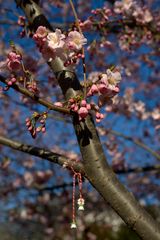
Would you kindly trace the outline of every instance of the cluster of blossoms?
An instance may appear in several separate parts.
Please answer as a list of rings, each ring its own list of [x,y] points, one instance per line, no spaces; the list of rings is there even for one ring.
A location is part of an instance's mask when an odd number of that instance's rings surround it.
[[[125,18],[126,17],[131,16],[135,18],[136,21],[142,24],[148,23],[152,21],[153,19],[153,17],[151,13],[148,8],[141,7],[135,2],[137,1],[129,0],[124,0],[120,1],[116,1],[114,5],[114,12],[118,14],[123,14]]]
[[[149,9],[143,6],[142,6],[135,1],[131,0],[125,0],[121,1],[116,1],[114,5],[114,14],[118,14],[122,21],[124,32],[123,30],[119,36],[119,43],[121,50],[131,51],[135,45],[135,47],[141,46],[139,45],[143,43],[151,45],[154,41],[157,41],[155,36],[153,36],[157,34],[153,34],[152,29],[150,23],[153,23],[154,20],[155,29],[156,28],[158,27],[158,23],[156,20],[155,16],[153,16]],[[134,22],[136,27],[130,27],[128,23],[128,20]]]
[[[81,52],[83,45],[87,43],[87,39],[81,34],[77,31],[76,30],[69,32],[67,36],[63,35],[60,29],[56,29],[56,31],[54,32],[49,32],[46,27],[40,26],[39,26],[36,32],[33,36],[34,40],[36,41],[37,45],[39,48],[45,59],[50,60],[55,59],[55,57],[59,57],[63,59],[64,62],[69,63],[71,64],[76,63],[77,59],[81,57],[81,55],[79,55]]]
[[[81,120],[87,117],[88,113],[91,108],[91,104],[88,104],[85,99],[83,99],[79,101],[79,99],[77,98],[72,98],[69,100],[69,104],[68,106],[72,111],[77,112],[79,116],[79,120]]]
[[[109,69],[107,69],[106,73],[100,75],[98,81],[97,79],[88,90],[87,94],[88,98],[89,96],[93,96],[94,94],[98,94],[99,96],[98,102],[98,106],[100,107],[104,106],[107,102],[110,102],[110,99],[116,95],[119,91],[118,83],[119,83],[121,79],[121,75],[119,71],[114,71],[114,72]]]
[[[27,89],[35,94],[38,94],[39,92],[37,85],[37,82],[34,80],[33,75],[30,71],[26,69],[23,62],[22,55],[13,43],[11,45],[12,50],[8,53],[7,58],[6,60],[0,63],[0,71],[3,71],[3,69],[7,70],[9,72],[10,76],[8,77],[8,81],[6,82],[6,86],[2,89],[5,91],[9,90],[9,89],[14,83],[18,82],[19,85],[19,83],[23,83],[23,84]],[[24,96],[21,98],[25,100],[26,99]]]
[[[98,111],[100,110],[99,108],[96,104],[92,103],[87,103],[87,101],[81,97],[79,96],[77,96],[74,98],[69,99],[67,106],[68,108],[72,110],[72,111],[77,113],[79,117],[79,120],[82,121],[88,116],[90,110],[93,110],[95,113],[96,118],[96,122],[100,122],[104,117],[104,115]],[[55,105],[60,107],[64,107],[63,103],[59,102],[56,102]]]
[[[13,74],[11,74],[10,78],[8,80],[7,84],[3,89],[4,91],[8,91],[11,86],[15,83],[16,83],[17,80],[15,75]]]
[[[80,25],[81,29],[85,31],[96,29],[95,28],[99,29],[104,27],[109,19],[113,14],[111,9],[110,9],[105,6],[102,8],[98,8],[91,11],[91,13],[94,15],[89,16],[88,19],[83,22],[81,20]]]
[[[79,119],[80,121],[85,119],[88,115],[90,110],[92,110],[95,114],[97,124],[98,123],[104,118],[104,114],[100,113],[100,108],[104,106],[105,104],[113,102],[111,100],[119,91],[118,83],[119,83],[121,79],[121,75],[119,71],[117,70],[112,71],[109,69],[107,69],[106,73],[102,74],[95,74],[94,79],[91,84],[89,83],[90,86],[87,89],[87,98],[98,94],[98,105],[92,102],[91,103],[87,103],[86,99],[85,99],[81,96],[77,96],[73,98],[69,99],[68,103],[67,103],[67,107],[78,114],[79,115]],[[60,102],[56,102],[55,105],[61,107],[65,107],[66,105]]]
[[[124,115],[129,118],[133,115],[137,117],[139,119],[144,120],[149,119],[149,118],[158,123],[159,120],[160,122],[160,108],[158,107],[154,108],[152,111],[148,111],[146,104],[140,100],[139,101],[135,101],[134,96],[134,88],[127,88],[124,93],[123,98],[117,96],[114,100],[114,104],[112,105],[107,105],[104,109],[108,112],[118,112],[122,114],[126,114]]]
[[[12,51],[8,54],[7,58],[6,63],[8,70],[12,72],[12,71],[15,72],[21,69],[21,64],[22,56],[20,54],[13,51]]]
[[[101,38],[102,44],[99,46],[102,47],[110,48],[114,45],[109,42],[106,37],[111,30],[112,33],[112,27],[117,27],[118,26],[120,33],[118,36],[119,44],[121,49],[126,51],[130,51],[144,43],[149,45],[157,43],[157,37],[159,29],[160,23],[158,14],[153,14],[148,7],[144,6],[137,1],[133,0],[123,0],[121,1],[115,1],[113,8],[109,8],[107,4],[102,8],[95,9],[91,11],[92,15],[89,16],[84,22],[80,22],[80,25],[83,31],[91,30],[101,32],[102,36],[105,36],[105,39]],[[94,53],[98,50],[94,50],[93,55]],[[154,29],[158,32],[156,34]],[[132,24],[129,23],[134,23]]]
[[[17,80],[15,76],[13,75],[11,75],[9,81],[7,83],[8,86],[12,86]]]
[[[45,133],[46,131],[45,123],[47,118],[47,114],[48,113],[44,112],[41,114],[40,114],[36,112],[35,111],[31,118],[26,118],[26,125],[28,129],[28,131],[32,134],[30,135],[34,138],[36,137],[36,133],[39,132]],[[37,123],[39,123],[39,126],[36,126]]]
[[[9,71],[10,75],[6,84],[8,84],[2,89],[5,91],[9,90],[9,89],[17,80],[17,75],[16,77],[18,71],[22,70],[22,57],[20,53],[16,50],[15,46],[12,46],[13,50],[8,53],[7,58],[5,61],[0,62],[0,71],[4,71],[5,70]]]

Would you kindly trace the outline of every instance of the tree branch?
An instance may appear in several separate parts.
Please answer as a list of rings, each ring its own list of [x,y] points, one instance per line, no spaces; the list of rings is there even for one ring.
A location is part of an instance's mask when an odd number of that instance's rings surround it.
[[[158,159],[156,160],[160,160],[160,154],[158,154],[158,153],[154,151],[149,147],[145,144],[139,140],[134,138],[130,136],[127,136],[120,132],[113,130],[107,129],[107,130],[103,128],[103,131],[104,129],[107,135],[109,133],[119,137],[121,137],[136,144],[138,146],[149,152],[151,154],[156,158]]]
[[[64,156],[53,152],[46,149],[44,149],[30,145],[25,144],[14,140],[14,141],[8,138],[1,136],[0,137],[0,144],[7,146],[13,149],[39,157],[43,159],[47,159],[49,161],[57,164],[63,166],[65,165],[66,167],[70,168],[72,167],[75,171],[80,172],[84,175],[84,171],[83,164],[74,160],[67,158]]]
[[[34,101],[46,107],[51,110],[57,111],[65,114],[71,114],[71,111],[69,109],[65,108],[59,107],[44,99],[40,97],[36,94],[35,94],[23,87],[18,85],[18,83],[17,85],[16,83],[11,86],[10,87],[26,96],[30,98]],[[6,84],[7,84],[7,80],[1,75],[0,76],[0,81]]]

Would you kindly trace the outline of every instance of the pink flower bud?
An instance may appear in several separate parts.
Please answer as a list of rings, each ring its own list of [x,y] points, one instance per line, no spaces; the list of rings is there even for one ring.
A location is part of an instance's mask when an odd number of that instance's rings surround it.
[[[48,33],[46,27],[41,26],[40,25],[36,31],[36,37],[39,38],[45,38],[46,37]]]
[[[114,92],[119,93],[120,89],[119,91],[119,87],[116,86],[114,90]]]
[[[87,106],[87,110],[90,110],[91,109],[91,105],[89,104],[87,104],[86,108]]]
[[[84,118],[88,115],[88,111],[86,107],[81,107],[78,111],[78,113],[80,117],[80,118]]]
[[[96,84],[94,84],[92,85],[90,91],[91,89],[92,94],[98,93],[98,88]]]
[[[76,101],[72,98],[70,99],[69,100],[70,103],[74,103]]]
[[[26,126],[28,127],[32,124],[29,122],[30,121],[26,122]]]
[[[10,86],[13,84],[12,81],[9,81],[7,84]]]
[[[30,119],[28,118],[27,117],[25,121],[27,122],[30,122]]]
[[[96,118],[98,119],[102,118],[100,116],[102,115],[98,112],[96,112]]]
[[[108,89],[106,85],[104,84],[100,84],[99,83],[98,88],[101,94],[105,94],[106,93]]]
[[[78,105],[75,105],[73,109],[73,111],[77,112],[78,110]]]
[[[36,128],[36,132],[40,132],[41,130],[41,126],[40,126]]]
[[[43,124],[45,121],[44,119],[41,119],[40,122],[41,123]]]
[[[46,128],[44,127],[43,126],[41,130],[43,134],[44,133],[46,132]]]
[[[75,103],[70,106],[70,107],[73,111],[76,105]]]
[[[104,119],[104,114],[100,113],[100,119]]]
[[[89,97],[93,95],[91,89],[87,92],[87,97]]]
[[[31,126],[27,129],[30,131],[34,128]]]
[[[81,102],[81,106],[84,107],[86,107],[87,103],[86,100],[82,100]]]
[[[31,134],[33,138],[36,138],[36,131],[34,130]]]
[[[15,77],[11,78],[12,83],[15,83],[17,81]]]

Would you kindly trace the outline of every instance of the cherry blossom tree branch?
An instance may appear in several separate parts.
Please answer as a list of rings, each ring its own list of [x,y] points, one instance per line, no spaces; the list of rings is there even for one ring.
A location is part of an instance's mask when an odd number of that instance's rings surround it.
[[[69,168],[72,167],[75,171],[80,172],[84,175],[84,171],[83,166],[84,165],[79,162],[75,162],[77,161],[68,158],[64,156],[53,152],[46,149],[44,149],[30,145],[25,144],[14,140],[14,141],[10,139],[3,136],[0,136],[0,144],[7,146],[13,149],[39,157],[43,159],[46,159],[51,162],[58,164],[62,166],[65,166]]]
[[[129,226],[142,238],[140,239],[148,240],[152,239],[156,240],[160,240],[160,228],[158,224],[138,203],[133,196],[119,181],[107,162],[100,140],[93,121],[92,117],[89,115],[84,122],[79,122],[78,117],[74,116],[73,120],[73,124],[77,137],[83,160],[84,168],[88,178],[90,182],[103,197],[121,217],[126,223]],[[67,67],[65,67],[63,61],[57,57],[56,59],[51,61],[49,64],[53,72],[56,76],[59,84],[66,99],[67,100],[79,94],[83,95],[82,94],[82,89],[78,80],[74,72],[73,72]],[[39,26],[44,26],[53,31],[51,26],[42,12],[40,8],[36,3],[31,0],[15,0],[17,4],[21,7],[29,21],[31,29],[35,32]]]
[[[69,109],[61,107],[59,107],[48,101],[40,97],[36,94],[35,94],[23,87],[18,85],[18,84],[15,83],[11,86],[10,87],[26,96],[27,97],[31,98],[34,101],[46,107],[50,110],[52,110],[60,112],[66,114],[71,114],[71,111]],[[1,75],[0,76],[0,81],[6,84],[7,84],[7,80]]]
[[[121,137],[127,140],[132,142],[138,146],[149,152],[151,154],[158,160],[160,160],[160,154],[158,154],[158,153],[154,151],[149,147],[145,144],[139,140],[134,138],[130,136],[127,136],[120,132],[114,130],[108,129],[107,130],[103,128],[104,132],[105,130],[107,135],[107,133],[110,133],[116,136]]]

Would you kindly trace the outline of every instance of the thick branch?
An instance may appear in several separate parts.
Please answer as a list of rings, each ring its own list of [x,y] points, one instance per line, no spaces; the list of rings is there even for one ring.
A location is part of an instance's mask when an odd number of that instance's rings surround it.
[[[61,155],[53,152],[46,149],[39,148],[34,146],[25,144],[20,142],[14,141],[5,137],[1,136],[0,137],[0,144],[7,146],[13,149],[39,157],[43,159],[46,159],[51,162],[58,164],[62,166],[64,165],[68,167],[68,168],[72,167],[75,171],[80,172],[84,175],[84,171],[83,166],[81,163],[77,162],[74,160],[69,159],[64,156]]]
[[[147,240],[160,240],[160,227],[153,219],[138,203],[133,196],[119,181],[108,164],[105,156],[92,118],[89,115],[84,122],[80,122],[75,117],[73,123],[77,137],[83,160],[85,172],[90,182],[103,197],[113,208],[122,218],[142,239]],[[56,58],[55,60],[50,63],[50,67],[55,74],[64,95],[66,99],[73,97],[77,94],[82,93],[80,84],[75,74],[71,72],[69,68],[64,67],[64,63],[60,58]],[[31,28],[35,31],[40,25],[48,27],[51,31],[50,25],[37,4],[31,0],[19,1],[17,1],[27,17],[31,25]]]

